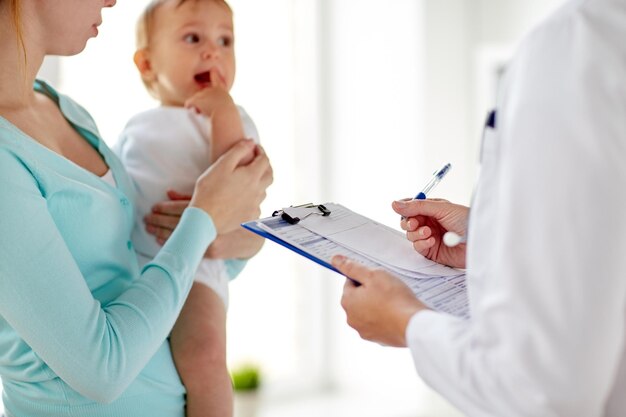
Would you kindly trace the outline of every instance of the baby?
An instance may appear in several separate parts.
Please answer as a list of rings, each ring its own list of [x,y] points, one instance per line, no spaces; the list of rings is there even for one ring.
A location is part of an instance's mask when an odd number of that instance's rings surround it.
[[[235,105],[229,93],[235,76],[234,34],[231,8],[222,0],[152,0],[138,21],[137,46],[134,61],[148,90],[161,103],[160,107],[137,115],[128,122],[116,147],[117,152],[137,186],[137,215],[143,218],[156,202],[167,199],[168,189],[183,195],[191,194],[197,177],[235,143],[244,138],[258,139],[255,126],[243,109]],[[187,391],[187,417],[227,417],[233,414],[233,399],[232,386],[226,365],[226,310],[228,302],[228,282],[240,272],[246,260],[258,252],[264,240],[242,229],[217,238],[196,273],[195,282],[171,334],[170,343],[175,364]],[[133,238],[142,265],[150,260],[159,250],[158,242],[141,227],[136,227]]]

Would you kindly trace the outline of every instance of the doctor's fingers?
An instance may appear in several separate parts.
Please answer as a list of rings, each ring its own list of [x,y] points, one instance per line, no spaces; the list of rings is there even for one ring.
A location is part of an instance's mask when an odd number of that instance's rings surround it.
[[[407,231],[406,236],[409,241],[413,242],[425,240],[433,236],[433,230],[428,226],[423,226],[411,231]]]
[[[429,256],[431,248],[435,246],[438,240],[431,236],[429,238],[421,240],[412,241],[413,246],[415,251],[430,259],[432,258]]]
[[[423,216],[417,216],[415,217],[403,218],[401,221],[401,226],[402,230],[404,230],[408,232],[417,230],[418,227],[425,225],[427,221],[425,217]]]
[[[392,209],[402,216],[409,218],[411,217],[422,216],[432,217],[438,219],[443,218],[451,212],[455,210],[455,205],[445,200],[439,199],[424,199],[426,200],[418,199],[407,201],[403,200],[395,201],[392,204]]]
[[[347,277],[351,278],[363,285],[367,285],[371,282],[373,274],[373,270],[370,269],[347,258],[347,257],[340,255],[335,255],[331,260],[332,265],[343,274]]]

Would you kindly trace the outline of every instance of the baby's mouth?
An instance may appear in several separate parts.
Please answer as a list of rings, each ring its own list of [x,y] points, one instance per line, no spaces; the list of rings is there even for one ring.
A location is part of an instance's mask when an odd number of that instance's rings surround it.
[[[203,85],[210,85],[211,83],[211,76],[210,71],[209,71],[198,74],[197,73],[194,77],[195,81]]]

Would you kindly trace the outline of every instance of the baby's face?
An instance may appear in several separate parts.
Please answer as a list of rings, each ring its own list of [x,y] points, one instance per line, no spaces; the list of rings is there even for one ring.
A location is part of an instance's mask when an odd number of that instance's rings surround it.
[[[210,0],[189,0],[180,5],[175,1],[166,2],[156,10],[153,21],[149,51],[150,64],[154,75],[153,87],[163,105],[183,106],[184,102],[200,90],[211,86],[221,81],[229,92],[233,84],[235,75],[234,35],[231,12],[225,4]],[[216,71],[221,80],[212,80],[209,74],[210,69]]]

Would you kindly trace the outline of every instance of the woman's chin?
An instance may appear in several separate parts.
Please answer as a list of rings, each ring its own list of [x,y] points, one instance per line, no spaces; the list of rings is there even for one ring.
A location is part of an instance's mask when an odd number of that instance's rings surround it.
[[[77,44],[61,49],[52,51],[48,53],[46,54],[48,55],[61,56],[72,56],[76,55],[80,53],[86,48],[87,42],[88,41],[86,41],[81,44]]]

